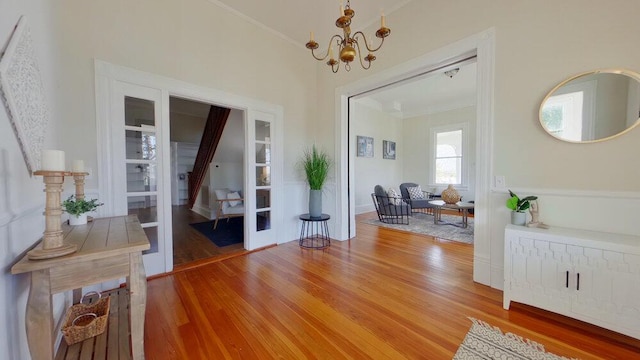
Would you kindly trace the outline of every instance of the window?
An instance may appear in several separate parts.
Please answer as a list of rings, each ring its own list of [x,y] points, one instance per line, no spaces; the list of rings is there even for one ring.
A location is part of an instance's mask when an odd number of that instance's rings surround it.
[[[583,104],[583,91],[575,92],[553,96],[548,99],[542,110],[542,115],[543,121],[549,132],[561,138],[577,141],[582,140],[583,127],[583,118],[582,114]]]
[[[451,184],[463,186],[467,185],[466,176],[466,157],[467,135],[467,128],[466,124],[458,124],[444,127],[433,128],[431,131],[433,144],[432,177],[433,185],[444,185]]]
[[[541,110],[541,121],[548,132],[560,138],[572,141],[592,140],[595,130],[594,114],[596,110],[595,97],[597,84],[595,80],[581,82],[565,85],[546,100]]]

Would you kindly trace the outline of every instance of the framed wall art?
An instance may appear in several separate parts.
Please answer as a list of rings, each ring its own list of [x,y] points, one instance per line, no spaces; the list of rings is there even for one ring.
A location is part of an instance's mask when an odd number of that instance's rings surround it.
[[[388,159],[395,160],[396,158],[396,143],[392,141],[384,140],[383,141],[383,159]]]
[[[374,155],[374,149],[373,145],[374,139],[371,137],[361,136],[357,136],[357,156],[360,157],[367,157],[372,158]]]
[[[25,17],[21,16],[6,49],[0,60],[0,95],[3,99],[11,123],[20,145],[28,169],[30,173],[40,169],[40,159],[49,115],[45,100],[45,93],[32,39],[30,30]]]

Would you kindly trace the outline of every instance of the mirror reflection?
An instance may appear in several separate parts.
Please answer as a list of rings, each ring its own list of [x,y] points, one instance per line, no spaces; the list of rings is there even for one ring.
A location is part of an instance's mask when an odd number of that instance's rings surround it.
[[[599,70],[578,75],[568,79],[557,86],[544,98],[540,110],[540,121],[544,129],[551,135],[562,140],[573,142],[593,142],[608,139],[628,131],[639,123],[640,113],[640,74],[624,70]]]

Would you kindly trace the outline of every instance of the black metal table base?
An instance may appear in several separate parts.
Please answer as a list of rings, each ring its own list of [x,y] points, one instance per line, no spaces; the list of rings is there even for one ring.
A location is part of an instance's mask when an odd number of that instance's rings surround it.
[[[330,239],[327,221],[331,218],[328,214],[323,214],[319,217],[312,217],[308,214],[304,214],[299,217],[302,222],[301,232],[300,234],[299,245],[304,248],[317,249],[321,249],[330,246]]]

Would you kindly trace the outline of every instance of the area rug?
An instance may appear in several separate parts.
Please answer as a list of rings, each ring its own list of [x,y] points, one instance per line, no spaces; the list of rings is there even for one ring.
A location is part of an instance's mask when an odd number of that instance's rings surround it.
[[[235,217],[228,219],[221,219],[218,223],[217,227],[214,231],[213,226],[215,220],[211,221],[189,224],[194,228],[214,243],[217,247],[222,247],[243,242],[244,236],[244,217]]]
[[[480,320],[469,318],[472,321],[472,325],[459,348],[454,356],[453,360],[480,359],[506,359],[523,360],[527,359],[536,360],[569,360],[568,358],[562,357],[545,351],[544,347],[540,344],[511,333],[504,334],[500,329]]]
[[[409,219],[409,225],[399,224],[389,224],[381,222],[377,218],[373,219],[364,220],[365,223],[414,233],[432,236],[436,238],[461,242],[470,244],[473,243],[474,229],[473,218],[468,218],[468,228],[462,228],[458,226],[446,224],[434,224],[433,216],[422,213],[414,213]],[[460,225],[462,220],[462,216],[448,215],[442,214],[442,221]]]

